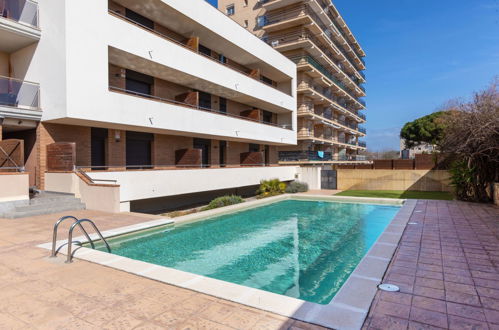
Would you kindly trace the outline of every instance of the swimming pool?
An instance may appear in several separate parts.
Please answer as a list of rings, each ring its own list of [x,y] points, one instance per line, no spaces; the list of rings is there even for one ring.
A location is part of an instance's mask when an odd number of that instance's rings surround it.
[[[217,216],[197,222],[180,225],[163,227],[109,239],[113,254],[150,263],[271,292],[319,304],[328,304],[400,209],[400,206],[289,199],[235,213]]]

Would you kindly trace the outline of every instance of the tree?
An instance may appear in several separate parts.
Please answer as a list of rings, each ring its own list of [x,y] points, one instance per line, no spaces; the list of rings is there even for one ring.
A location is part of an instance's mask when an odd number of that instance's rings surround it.
[[[456,188],[457,197],[462,200],[481,202],[489,202],[492,197],[490,193],[490,185],[499,179],[499,103],[498,80],[496,79],[489,88],[474,95],[472,101],[456,105],[448,110],[445,122],[445,131],[443,137],[440,141],[440,150],[451,154],[456,158],[451,169],[451,179]]]
[[[438,145],[443,136],[445,127],[445,117],[447,113],[444,111],[440,111],[427,115],[405,124],[401,131],[400,135],[405,141],[406,148],[411,148],[419,145],[423,143],[427,143],[433,145]]]

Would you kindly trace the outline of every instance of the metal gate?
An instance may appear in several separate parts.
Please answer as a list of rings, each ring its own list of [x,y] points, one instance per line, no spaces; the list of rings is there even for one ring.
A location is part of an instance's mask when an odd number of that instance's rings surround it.
[[[336,170],[323,170],[325,169],[321,170],[321,189],[329,189],[333,190],[337,189],[337,174]]]

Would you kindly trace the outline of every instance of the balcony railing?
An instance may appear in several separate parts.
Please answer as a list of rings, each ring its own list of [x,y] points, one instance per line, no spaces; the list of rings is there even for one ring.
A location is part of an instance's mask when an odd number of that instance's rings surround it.
[[[5,106],[31,110],[40,110],[40,88],[39,84],[7,77],[0,76],[0,106]]]
[[[279,161],[284,162],[293,162],[308,161],[317,162],[344,161],[365,161],[366,157],[362,155],[334,155],[330,152],[312,151],[279,151]]]
[[[357,130],[362,133],[364,134],[368,133],[367,132],[366,128],[362,127],[358,127],[358,129]]]
[[[316,49],[318,49],[327,56],[325,57],[336,66],[337,70],[341,70],[349,80],[353,84],[360,87],[365,93],[365,89],[354,81],[347,72],[344,71],[342,64],[335,61],[335,55],[331,52],[327,50],[323,47],[323,43],[314,35],[310,33],[303,31],[296,31],[292,32],[276,35],[267,36],[261,39],[273,47],[289,44],[301,41],[307,40],[315,44]],[[342,89],[347,87],[343,84]]]
[[[111,91],[122,93],[147,99],[160,102],[176,105],[193,109],[213,113],[219,115],[236,118],[276,127],[289,130],[292,130],[292,126],[284,124],[276,124],[264,121],[262,121],[222,111],[197,105],[181,102],[171,99],[162,98],[160,97],[129,90],[113,86],[108,86]]]
[[[366,142],[363,141],[359,141],[358,144],[359,146],[365,148],[367,146]]]
[[[289,57],[291,58],[289,59],[298,64],[303,61],[311,65],[325,76],[332,81],[355,100],[358,100],[356,96],[351,93],[347,88],[345,84],[337,79],[333,74],[333,73],[328,70],[325,68],[317,61],[312,57],[307,55],[303,55],[305,56],[297,56]],[[360,101],[359,102],[362,104]]]
[[[38,4],[34,2],[27,0],[2,0],[0,3],[0,17],[6,18],[17,22],[37,28],[39,27],[38,12]]]
[[[112,10],[108,10],[109,14],[135,25],[138,27],[143,29],[175,44],[204,57],[244,75],[257,81],[265,85],[275,89],[281,92],[283,92],[272,84],[263,79],[259,76],[252,74],[251,69],[247,71],[242,70],[230,64],[230,62],[224,62],[217,59],[192,48],[185,44],[162,33],[133,20],[117,12]],[[289,93],[284,93],[289,95]]]

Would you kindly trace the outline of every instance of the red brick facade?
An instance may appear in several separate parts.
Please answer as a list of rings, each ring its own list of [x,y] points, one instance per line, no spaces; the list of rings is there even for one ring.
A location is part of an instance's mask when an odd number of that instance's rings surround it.
[[[44,174],[47,170],[47,145],[57,142],[73,142],[76,146],[76,165],[81,166],[90,167],[91,163],[91,127],[43,123],[37,129],[38,148],[37,163],[41,174],[37,179],[37,185],[40,189],[44,189]],[[151,157],[152,165],[158,168],[175,166],[175,153],[177,150],[193,148],[193,137],[169,135],[154,134],[154,139],[151,146]],[[110,170],[124,170],[126,163],[126,130],[121,130],[109,129],[106,147],[106,163]],[[241,164],[241,154],[249,152],[249,144],[240,142],[228,141],[226,153],[226,166],[237,166]],[[210,160],[211,167],[216,167],[220,166],[220,141],[211,139]],[[269,146],[269,164],[276,164],[278,160],[277,146]],[[265,145],[260,145],[260,151],[265,152]]]

